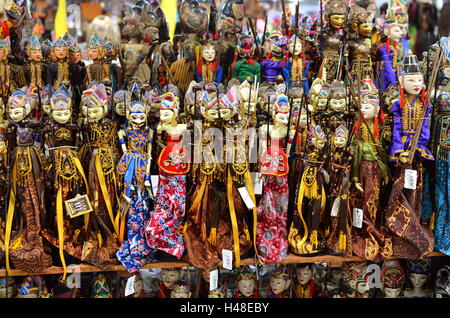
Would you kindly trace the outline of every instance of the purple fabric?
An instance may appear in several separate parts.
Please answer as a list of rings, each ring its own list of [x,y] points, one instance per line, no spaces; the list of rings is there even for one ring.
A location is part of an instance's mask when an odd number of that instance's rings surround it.
[[[393,64],[394,54],[394,50],[392,46],[389,47],[389,51],[387,45],[384,45],[379,48],[378,53],[382,63],[378,75],[381,82],[381,88],[382,92],[385,92],[390,84],[396,87],[397,83],[397,70]]]
[[[404,108],[400,108],[400,101],[396,100],[392,105],[392,110],[394,121],[392,134],[393,140],[389,152],[389,161],[397,161],[400,154],[405,151],[408,151],[411,143],[414,137],[414,131],[405,131],[402,126],[402,120],[403,112],[407,110],[408,107],[413,107],[412,117],[414,117],[415,108],[423,107],[422,103],[416,97],[410,106],[405,105]],[[433,157],[429,149],[426,147],[430,138],[430,133],[429,124],[431,112],[431,105],[429,104],[426,111],[424,120],[416,149],[416,154],[420,156],[422,159],[433,160]]]
[[[273,82],[275,81],[278,75],[282,75],[282,61],[265,60],[260,63],[261,67],[262,81]]]

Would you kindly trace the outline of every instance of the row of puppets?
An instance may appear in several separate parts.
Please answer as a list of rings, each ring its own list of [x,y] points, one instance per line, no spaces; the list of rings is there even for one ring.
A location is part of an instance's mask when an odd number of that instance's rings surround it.
[[[153,272],[145,270],[138,274],[130,284],[127,277],[120,277],[117,273],[71,274],[64,283],[57,275],[43,276],[11,277],[0,279],[0,298],[163,298],[445,298],[450,297],[449,280],[450,269],[448,265],[438,266],[428,258],[404,262],[397,260],[385,260],[381,265],[362,262],[349,262],[340,267],[328,267],[328,263],[311,263],[295,264],[276,267],[272,265],[260,267],[257,271],[255,266],[243,266],[233,271],[220,271],[220,275],[211,274],[219,268],[212,268],[205,270],[194,270],[190,268],[166,268]]]
[[[131,273],[167,254],[202,270],[218,265],[224,256],[239,268],[242,259],[255,256],[260,264],[280,263],[289,253],[312,256],[319,253],[358,257],[378,262],[388,258],[420,259],[436,250],[449,254],[448,167],[449,87],[450,41],[444,36],[420,58],[409,53],[403,41],[409,24],[404,2],[392,0],[385,15],[377,19],[365,7],[336,0],[325,1],[314,19],[305,15],[284,13],[280,31],[257,35],[251,18],[244,18],[242,0],[228,0],[218,9],[188,0],[181,4],[180,17],[183,34],[176,37],[177,45],[168,42],[168,27],[158,1],[129,3],[123,18],[122,43],[115,43],[94,33],[87,46],[88,66],[81,60],[82,52],[69,34],[52,42],[33,35],[22,39],[29,24],[18,5],[6,13],[10,20],[9,36],[0,41],[0,126],[1,224],[0,257],[8,272],[13,268],[35,274],[49,267],[83,262],[104,269],[120,263]]]

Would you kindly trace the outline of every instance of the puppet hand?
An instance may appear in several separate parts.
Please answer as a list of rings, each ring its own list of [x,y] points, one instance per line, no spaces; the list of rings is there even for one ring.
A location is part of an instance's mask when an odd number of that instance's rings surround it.
[[[362,194],[364,191],[364,190],[361,183],[357,182],[356,181],[355,186],[359,192],[360,191]]]

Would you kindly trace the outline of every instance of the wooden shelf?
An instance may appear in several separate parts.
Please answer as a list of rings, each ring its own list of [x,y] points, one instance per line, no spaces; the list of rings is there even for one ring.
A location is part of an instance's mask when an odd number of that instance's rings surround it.
[[[321,263],[319,262],[330,263],[330,267],[340,267],[343,263],[351,261],[364,261],[364,259],[355,256],[353,257],[344,257],[327,255],[308,257],[303,257],[290,254],[280,263],[282,264],[311,263]],[[67,274],[81,272],[79,273],[116,271],[126,276],[128,274],[122,265],[115,265],[105,270],[86,264],[82,264],[78,265],[67,267]],[[63,267],[52,266],[38,273],[31,273],[19,270],[12,269],[9,276],[43,275],[63,274]],[[158,262],[146,265],[141,269],[168,268],[172,268],[191,267],[187,262],[180,262]],[[241,265],[254,265],[256,261],[252,258],[250,259],[245,259],[241,261]],[[428,257],[447,256],[444,254],[436,251],[431,253]],[[0,271],[0,277],[6,277],[6,269],[2,268]],[[391,257],[388,259],[394,259],[397,257]],[[219,262],[219,266],[223,265]]]

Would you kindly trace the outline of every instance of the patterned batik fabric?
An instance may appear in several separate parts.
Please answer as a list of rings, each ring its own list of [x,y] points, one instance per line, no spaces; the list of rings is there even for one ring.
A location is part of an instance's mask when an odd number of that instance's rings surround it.
[[[279,177],[271,176],[267,176],[264,185],[263,196],[257,209],[259,221],[257,227],[256,239],[259,257],[264,263],[276,263],[281,261],[286,257],[288,248],[286,223],[287,215],[289,192],[287,176]]]
[[[180,228],[185,214],[186,192],[186,175],[176,175],[168,174],[160,170],[159,175],[159,180],[157,202],[145,230],[147,241],[150,247],[163,251],[177,257],[179,260],[182,256],[185,248],[183,238],[180,232]]]
[[[432,252],[434,244],[434,239],[430,230],[420,222],[423,185],[423,169],[421,160],[415,159],[411,168],[417,171],[417,185],[415,190],[404,189],[405,168],[397,169],[398,173],[393,185],[388,204],[389,209],[386,211],[385,220],[385,226],[393,235],[393,255],[401,258],[412,259],[422,258]]]
[[[435,186],[435,191],[437,207],[435,218],[434,239],[435,237],[435,249],[445,254],[450,255],[450,214],[448,200],[449,196],[450,182],[449,173],[450,175],[450,166],[448,161],[439,159],[436,160],[437,170],[437,176]],[[446,152],[450,155],[450,151]]]
[[[149,213],[146,196],[142,193],[138,193],[132,197],[129,210],[127,216],[127,239],[122,242],[121,246],[116,255],[120,262],[121,262],[128,272],[133,273],[139,270],[140,267],[148,263],[157,261],[154,250],[149,246],[145,238],[145,225],[148,221],[149,217]]]
[[[355,255],[368,260],[376,261],[380,261],[384,258],[392,255],[392,242],[391,238],[387,237],[383,230],[375,227],[376,223],[377,217],[381,210],[379,201],[381,180],[381,171],[376,161],[362,161],[360,166],[362,179],[362,183],[364,190],[364,195],[362,205],[355,204],[354,208],[361,208],[363,211],[363,225],[361,229],[357,230],[353,240],[353,251]]]

